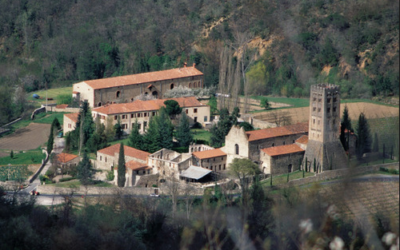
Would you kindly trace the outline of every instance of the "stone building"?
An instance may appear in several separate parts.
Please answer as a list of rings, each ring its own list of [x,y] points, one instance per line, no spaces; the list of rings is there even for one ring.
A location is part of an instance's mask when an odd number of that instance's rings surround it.
[[[285,145],[273,147],[265,148],[260,150],[260,161],[261,169],[264,174],[283,174],[292,172],[296,170],[300,169],[304,155],[305,150],[296,144],[288,144],[290,145]]]
[[[53,162],[53,164],[57,165],[57,173],[60,174],[64,173],[69,170],[72,168],[70,167],[75,167],[79,164],[80,160],[80,157],[77,155],[65,153],[60,153],[56,155],[56,162]]]
[[[227,156],[227,164],[230,164],[234,158],[248,158],[259,165],[260,161],[260,150],[264,148],[273,147],[284,145],[293,144],[300,137],[308,134],[308,126],[306,122],[282,127],[270,128],[245,132],[243,128],[237,126],[233,126],[225,139],[225,146],[223,149]]]
[[[204,123],[210,120],[210,106],[201,103],[194,97],[179,97],[181,98],[160,99],[143,101],[137,100],[130,103],[112,104],[92,109],[92,115],[95,119],[98,115],[100,118],[100,122],[104,124],[107,128],[111,123],[113,127],[117,123],[119,117],[123,131],[128,134],[130,133],[136,120],[138,123],[140,132],[145,132],[151,117],[157,115],[159,109],[165,106],[164,103],[167,100],[173,100],[177,101],[182,109],[182,112],[185,112],[189,119],[191,125],[198,122],[204,126]]]
[[[182,171],[188,169],[191,164],[191,154],[186,153],[181,154],[172,150],[166,149],[162,149],[148,156],[148,164],[154,171],[154,173],[159,173],[160,179],[164,179],[168,177],[172,177],[178,180]]]
[[[192,165],[204,168],[211,170],[215,172],[222,172],[226,170],[227,170],[226,162],[227,158],[227,154],[223,151],[221,149],[217,148],[218,149],[213,149],[209,150],[193,152]]]
[[[167,70],[130,75],[84,81],[79,83],[73,84],[73,97],[81,101],[86,100],[88,101],[90,107],[97,107],[113,103],[123,103],[132,102],[136,96],[142,95],[151,95],[157,98],[162,98],[164,94],[167,91],[176,87],[181,86],[192,88],[202,88],[204,85],[204,78],[203,73],[196,69],[194,63],[192,67],[186,67]]]
[[[327,84],[319,84],[311,86],[310,101],[310,106],[309,127],[307,148],[305,152],[304,162],[307,158],[308,167],[312,165],[315,158],[318,171],[338,169],[347,167],[347,159],[343,148],[339,140],[340,124],[340,87],[335,85]]]
[[[63,133],[66,134],[66,133],[74,130],[78,121],[78,119],[79,113],[71,113],[67,114],[64,114],[63,123]]]

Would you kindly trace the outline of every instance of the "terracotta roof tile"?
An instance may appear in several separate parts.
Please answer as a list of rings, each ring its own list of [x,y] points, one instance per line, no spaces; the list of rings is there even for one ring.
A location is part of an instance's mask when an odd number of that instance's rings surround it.
[[[288,154],[302,152],[306,151],[298,146],[299,145],[293,144],[288,144],[290,145],[285,145],[281,146],[271,147],[262,149],[262,151],[270,156],[275,156]]]
[[[78,123],[78,119],[79,113],[71,113],[67,114],[64,114],[64,116],[68,117],[68,118],[76,123],[77,121]]]
[[[144,170],[151,169],[151,167],[150,167],[145,164],[137,162],[138,161],[131,160],[126,163],[126,167],[130,169],[135,171],[138,170]]]
[[[270,128],[258,130],[251,131],[247,131],[246,134],[248,138],[248,141],[253,141],[270,138],[289,135],[308,132],[308,123],[298,123],[298,124],[281,127]]]
[[[180,106],[185,108],[192,107],[196,107],[207,106],[207,105],[200,103],[196,98],[192,96],[193,97],[185,97],[175,98],[161,99],[149,100],[145,101],[139,100],[129,103],[112,104],[92,109],[94,111],[103,114],[108,114],[106,115],[115,114],[128,113],[146,111],[154,111],[158,110],[162,107],[165,106],[164,103],[167,100],[174,100],[178,102]]]
[[[78,157],[79,156],[71,154],[65,153],[61,153],[57,155],[57,158],[58,162],[62,163],[66,163]]]
[[[145,161],[147,160],[148,155],[150,155],[150,153],[143,151],[124,145],[124,152],[125,156],[129,156],[132,157]],[[98,153],[102,153],[112,156],[114,156],[116,152],[118,155],[120,148],[120,144],[117,144],[98,150]]]
[[[302,136],[294,142],[298,143],[303,144],[308,144],[308,136],[304,135]]]
[[[83,81],[87,84],[94,89],[112,88],[113,87],[130,85],[144,83],[148,83],[165,80],[171,80],[176,79],[193,76],[201,76],[204,74],[194,67],[185,67],[183,68],[179,68],[167,70],[137,74],[107,78],[93,80]]]
[[[59,104],[61,105],[56,105],[56,108],[59,109],[64,109],[68,107],[68,104]]]
[[[192,154],[199,159],[205,159],[219,157],[226,156],[227,154],[220,149],[218,149],[220,148],[216,149],[201,151],[193,152]]]

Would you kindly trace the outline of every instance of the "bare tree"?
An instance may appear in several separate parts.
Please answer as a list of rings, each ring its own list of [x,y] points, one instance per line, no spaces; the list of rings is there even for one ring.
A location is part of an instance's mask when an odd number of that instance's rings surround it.
[[[177,208],[177,201],[179,193],[179,185],[180,187],[179,181],[173,178],[174,177],[168,177],[170,178],[166,178],[165,187],[168,193],[171,197],[172,203],[172,208],[173,218],[175,218],[175,216]]]
[[[190,217],[190,215],[193,203],[195,199],[194,194],[195,196],[195,191],[196,191],[195,187],[191,186],[190,184],[186,184],[183,189],[183,196],[185,201],[186,207],[186,217],[189,221]]]

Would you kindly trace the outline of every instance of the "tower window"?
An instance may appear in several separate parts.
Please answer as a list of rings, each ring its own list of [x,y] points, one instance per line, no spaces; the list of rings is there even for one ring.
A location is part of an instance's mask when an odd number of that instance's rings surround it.
[[[316,111],[316,107],[313,107],[313,111],[315,112]]]
[[[327,101],[329,104],[331,99],[329,97],[328,99],[327,97]]]
[[[239,153],[239,148],[238,144],[235,144],[235,154],[238,155]]]
[[[120,96],[120,91],[117,91],[116,94],[116,98],[119,98]]]
[[[327,108],[327,112],[329,113],[330,112],[330,108]]]
[[[336,102],[337,100],[337,98],[335,96],[333,99],[333,102]]]
[[[336,107],[334,107],[333,110],[333,112],[336,112]]]

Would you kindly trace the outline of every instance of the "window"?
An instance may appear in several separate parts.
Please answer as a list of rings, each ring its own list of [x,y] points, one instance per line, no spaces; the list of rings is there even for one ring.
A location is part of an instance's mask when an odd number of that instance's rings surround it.
[[[147,127],[147,123],[146,120],[143,124],[143,127],[146,128]]]
[[[71,124],[68,124],[68,128],[71,128],[72,127]]]
[[[239,145],[237,144],[235,144],[235,154],[238,155],[239,155]]]
[[[318,112],[322,111],[321,110],[321,108],[318,108]]]
[[[318,125],[320,125],[320,120],[318,120]]]
[[[136,114],[131,114],[131,118],[134,118],[134,115]]]
[[[189,110],[187,109],[186,109],[185,112],[187,115]]]
[[[194,117],[194,123],[197,123],[197,117]]]
[[[194,113],[197,113],[197,108],[195,108],[194,111]]]
[[[316,111],[316,107],[313,107],[313,111]]]
[[[116,114],[114,117],[114,120],[117,120],[118,118]]]
[[[152,112],[152,116],[155,116],[157,114],[154,112]]]
[[[214,157],[213,161],[214,159],[214,163],[216,159]]]
[[[99,108],[101,106],[101,102],[99,102],[98,104]]]
[[[174,87],[174,83],[171,83],[170,86],[171,91]]]
[[[272,143],[272,147],[274,147],[274,143]]]
[[[223,170],[227,169],[226,168],[225,164],[223,164]]]
[[[127,129],[127,124],[122,124],[122,129]]]
[[[221,165],[219,165],[219,170],[221,170]]]
[[[334,107],[333,110],[333,112],[336,112],[336,107]]]
[[[126,115],[122,115],[122,119],[126,119]]]
[[[314,96],[313,101],[316,101],[316,97],[315,98]]]
[[[138,113],[137,116],[139,119],[141,117],[141,113]]]
[[[207,122],[207,116],[204,116],[204,122]]]
[[[329,104],[331,99],[329,97],[328,99],[327,97],[327,101]]]
[[[120,97],[120,93],[122,92],[118,91],[116,93],[116,98],[119,98]]]
[[[283,141],[283,145],[285,145],[285,141]]]
[[[100,156],[100,162],[102,160],[102,156]]]
[[[141,130],[141,125],[142,124],[138,123],[138,129]]]
[[[105,157],[105,162],[107,162],[107,157]]]
[[[321,98],[320,99],[319,97],[318,102],[321,102]]]
[[[147,117],[147,112],[144,112],[144,117]]]
[[[335,96],[333,99],[333,102],[336,102],[337,100],[337,98]]]
[[[330,113],[330,108],[327,108],[327,112]]]

